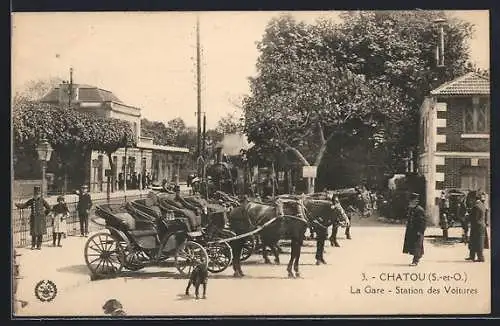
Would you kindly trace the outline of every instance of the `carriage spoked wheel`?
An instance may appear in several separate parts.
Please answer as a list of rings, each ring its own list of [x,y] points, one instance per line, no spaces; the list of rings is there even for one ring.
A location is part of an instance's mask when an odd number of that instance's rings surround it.
[[[136,248],[129,247],[126,242],[120,242],[119,244],[123,252],[123,267],[131,271],[137,271],[145,267],[146,263],[147,257],[145,257],[142,251]]]
[[[106,276],[114,275],[120,272],[123,267],[124,257],[124,253],[118,241],[111,234],[102,232],[103,233],[98,233],[90,237],[85,246],[84,251],[85,263],[93,275]]]
[[[231,246],[227,242],[215,243],[215,242],[207,245],[206,249],[208,256],[208,264],[207,268],[209,272],[214,273],[219,273],[227,269],[227,268],[231,263],[233,258],[233,254]]]
[[[195,266],[201,263],[208,267],[208,260],[209,260],[207,252],[201,245],[195,242],[191,241],[187,241],[177,249],[175,256],[175,265],[179,272],[183,275],[190,275]]]
[[[254,252],[256,243],[255,241],[255,237],[254,236],[250,236],[246,238],[242,248],[240,260],[243,261],[247,260]]]

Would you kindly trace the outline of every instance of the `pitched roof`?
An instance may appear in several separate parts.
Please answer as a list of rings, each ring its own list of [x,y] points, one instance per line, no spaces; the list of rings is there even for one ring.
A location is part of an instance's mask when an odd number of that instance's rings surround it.
[[[443,84],[437,88],[431,91],[431,95],[490,95],[490,81],[489,77],[478,74],[474,72],[470,72],[465,75]]]
[[[114,102],[123,104],[123,102],[111,92],[91,85],[81,84],[73,84],[73,87],[78,89],[78,100],[82,102]],[[59,102],[59,92],[60,86],[55,88],[46,95],[40,100],[43,102]]]

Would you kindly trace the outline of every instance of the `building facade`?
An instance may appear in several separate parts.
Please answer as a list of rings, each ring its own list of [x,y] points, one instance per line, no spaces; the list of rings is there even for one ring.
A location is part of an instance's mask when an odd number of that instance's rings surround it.
[[[114,175],[115,183],[111,189],[131,189],[142,187],[142,175],[147,173],[152,177],[152,181],[160,182],[164,180],[173,181],[177,171],[182,168],[179,162],[190,151],[186,148],[170,146],[162,146],[153,144],[153,138],[142,137],[140,128],[141,118],[141,109],[125,104],[111,92],[94,86],[81,84],[72,84],[72,92],[69,91],[69,85],[64,83],[54,89],[41,99],[41,102],[57,105],[70,105],[74,110],[95,114],[102,117],[120,119],[129,123],[136,138],[136,148],[121,148],[112,154],[112,159],[117,168]],[[90,162],[86,162],[89,175],[88,183],[92,192],[99,192],[106,191],[108,179],[104,171],[112,169],[108,157],[102,153],[93,151],[91,155]]]
[[[482,190],[490,194],[490,81],[488,77],[471,72],[463,76],[444,84],[430,92],[429,96],[425,98],[420,110],[420,138],[419,173],[426,178],[426,212],[436,223],[438,216],[438,200],[442,191],[446,189]]]

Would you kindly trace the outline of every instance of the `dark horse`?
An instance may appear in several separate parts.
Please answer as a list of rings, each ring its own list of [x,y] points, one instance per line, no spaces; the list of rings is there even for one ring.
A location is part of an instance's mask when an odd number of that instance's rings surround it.
[[[308,223],[307,221],[296,214],[287,214],[284,216],[278,217],[277,207],[272,205],[252,202],[244,202],[241,206],[234,208],[229,215],[229,221],[232,231],[238,234],[246,233],[258,227],[265,225],[266,222],[270,222],[273,218],[277,219],[263,227],[260,233],[263,245],[270,247],[273,251],[276,257],[278,257],[278,251],[277,244],[280,239],[291,239],[291,256],[287,268],[289,278],[300,277],[299,268],[299,261],[304,238]],[[234,277],[240,277],[244,276],[242,271],[240,258],[243,245],[246,239],[242,238],[230,242],[233,252],[233,261]],[[290,205],[285,205],[285,211],[288,213]],[[292,272],[292,265],[295,272],[295,276]],[[279,259],[275,262],[279,263]]]

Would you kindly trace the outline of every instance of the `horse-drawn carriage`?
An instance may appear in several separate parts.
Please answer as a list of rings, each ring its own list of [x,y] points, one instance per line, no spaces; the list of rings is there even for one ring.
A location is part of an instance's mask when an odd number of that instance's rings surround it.
[[[100,232],[89,238],[85,247],[85,261],[92,274],[101,275],[116,274],[124,268],[134,271],[141,269],[147,266],[158,265],[170,258],[174,258],[176,267],[182,274],[189,274],[194,266],[199,263],[205,263],[209,271],[213,273],[221,272],[229,266],[233,258],[231,247],[225,242],[218,242],[214,240],[235,236],[231,231],[216,227],[211,231],[194,224],[180,211],[159,203],[154,206],[148,205],[147,200],[137,200],[121,205],[104,205],[96,206],[96,216],[102,219],[104,223],[93,219],[94,222],[105,227],[108,232]]]
[[[462,238],[463,243],[468,241],[468,221],[467,217],[469,213],[476,201],[476,195],[477,191],[462,189],[448,189],[444,191],[444,198],[441,198],[439,220],[440,226],[443,231],[443,235],[446,239],[448,235],[448,229],[456,226],[461,227],[463,231]]]

